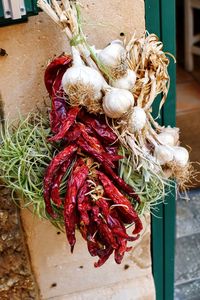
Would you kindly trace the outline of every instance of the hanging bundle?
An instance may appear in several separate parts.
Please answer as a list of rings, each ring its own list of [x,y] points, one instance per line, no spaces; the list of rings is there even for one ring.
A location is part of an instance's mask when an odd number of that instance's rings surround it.
[[[115,40],[103,49],[97,50],[89,45],[81,27],[80,10],[75,1],[62,0],[60,6],[56,0],[49,1],[38,0],[38,4],[66,34],[71,46],[71,55],[66,54],[56,58],[48,65],[45,74],[45,84],[51,100],[51,108],[48,120],[47,115],[32,115],[19,122],[18,126],[4,128],[1,134],[2,138],[0,151],[1,171],[1,179],[24,199],[26,205],[31,204],[37,214],[49,219],[52,223],[65,231],[72,253],[76,242],[75,230],[78,229],[86,242],[90,255],[99,257],[94,267],[100,267],[114,252],[115,263],[121,263],[125,252],[132,250],[128,243],[140,238],[143,227],[141,217],[155,205],[163,201],[169,187],[174,179],[181,188],[185,189],[187,180],[194,175],[188,152],[179,142],[179,129],[161,126],[152,117],[152,106],[158,94],[162,94],[159,110],[161,110],[166,100],[170,80],[167,69],[169,64],[169,59],[163,51],[163,45],[156,35],[147,33],[138,39],[134,34],[128,43]],[[131,235],[127,233],[127,229],[131,224],[133,227]],[[11,160],[13,167],[8,167]]]

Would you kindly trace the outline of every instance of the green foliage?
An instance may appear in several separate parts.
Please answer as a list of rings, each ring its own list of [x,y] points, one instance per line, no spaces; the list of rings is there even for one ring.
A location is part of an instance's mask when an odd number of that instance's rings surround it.
[[[135,207],[139,214],[143,214],[148,211],[153,213],[154,208],[159,204],[164,202],[167,192],[167,187],[172,185],[171,180],[165,179],[162,174],[158,175],[157,173],[153,171],[153,168],[150,168],[148,163],[146,164],[143,163],[138,170],[133,170],[132,164],[131,153],[128,153],[128,150],[121,148],[120,154],[124,156],[124,159],[120,160],[120,169],[119,167],[120,177],[122,178],[131,186],[132,186],[138,195],[140,196],[141,202],[140,204],[134,202]]]
[[[0,178],[13,192],[13,198],[18,205],[25,207],[31,206],[36,214],[41,217],[47,217],[45,211],[43,196],[43,179],[45,170],[52,158],[53,154],[56,150],[51,145],[47,143],[47,137],[49,134],[49,130],[48,123],[42,114],[36,113],[38,114],[29,114],[25,119],[21,118],[17,124],[12,123],[12,124],[5,123],[5,127],[1,128],[0,155]]]

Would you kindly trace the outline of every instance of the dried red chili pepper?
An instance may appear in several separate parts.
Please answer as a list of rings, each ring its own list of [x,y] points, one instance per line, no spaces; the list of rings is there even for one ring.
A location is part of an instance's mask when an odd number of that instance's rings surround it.
[[[66,137],[65,135],[65,139],[68,143],[75,142],[76,142],[79,137],[80,137],[81,133],[78,123],[75,123],[69,130],[67,133]]]
[[[90,196],[86,195],[89,189],[88,184],[86,181],[85,183],[80,190],[77,198],[78,206],[78,210],[80,214],[80,222],[84,224],[82,225],[89,225],[90,219],[88,213],[89,210],[91,210],[91,203],[89,201],[89,197]]]
[[[51,191],[51,198],[54,203],[58,206],[60,206],[62,203],[62,201],[60,197],[60,186],[63,178],[66,173],[66,172],[70,166],[73,160],[73,156],[71,156],[67,161],[63,163],[63,164],[55,175],[53,181]]]
[[[102,248],[102,245],[98,242],[96,238],[97,228],[97,224],[90,219],[90,223],[88,227],[87,225],[87,238],[86,236],[88,250],[91,256],[97,256],[98,251]],[[85,232],[84,233],[85,235]]]
[[[134,236],[130,236],[126,233],[126,229],[123,223],[121,222],[116,210],[112,209],[110,209],[110,207],[108,203],[109,202],[102,198],[99,198],[96,202],[96,203],[101,209],[103,215],[108,225],[112,230],[113,235],[117,237],[119,237],[125,239],[129,241],[134,241],[138,239],[140,235],[133,237]]]
[[[106,151],[110,154],[114,155],[118,155],[118,147],[116,146],[105,146]]]
[[[79,223],[81,224],[77,224],[79,230],[81,234],[85,241],[86,240],[87,242],[87,234],[88,236],[87,226],[83,225],[85,224]]]
[[[99,207],[96,205],[95,204],[92,208],[92,220],[96,222],[98,226],[100,224],[99,211]]]
[[[48,67],[47,68],[45,74],[45,84],[47,89],[49,93],[52,98],[52,103],[50,115],[50,120],[51,130],[53,133],[57,133],[62,121],[66,116],[67,108],[66,102],[64,98],[64,92],[61,86],[61,84],[62,78],[67,68],[70,67],[71,59],[71,57],[67,56],[61,56],[52,61]]]
[[[104,165],[108,167],[115,168],[115,166],[111,160],[105,159],[105,155],[102,153],[100,153],[93,148],[81,137],[77,140],[77,143],[80,147],[81,149],[87,153],[88,153],[93,157],[99,162]]]
[[[108,226],[106,223],[105,224],[101,218],[100,221],[100,222],[98,230],[99,230],[99,234],[101,238],[108,247],[108,245],[112,246],[113,249],[117,249],[118,245],[112,231]]]
[[[101,140],[107,144],[113,143],[117,141],[117,137],[115,133],[113,131],[107,124],[105,120],[98,120],[96,116],[92,117],[90,114],[90,116],[86,113],[83,110],[80,115],[80,119],[84,124],[93,129],[96,134],[101,138]]]
[[[103,166],[107,174],[111,176],[111,177],[121,189],[131,197],[135,199],[136,201],[140,203],[141,202],[140,198],[136,193],[132,187],[130,186],[121,178],[113,171],[110,165],[102,163]]]
[[[87,244],[88,250],[91,256],[94,256],[92,257],[99,255],[97,254],[100,246],[99,245],[94,239],[90,240],[91,239],[87,240]]]
[[[55,174],[63,163],[67,160],[76,152],[78,148],[77,146],[72,144],[60,152],[53,158],[48,167],[46,170],[44,178],[43,187],[44,185],[44,198],[46,210],[48,214],[54,218],[56,218],[56,214],[53,211],[50,199],[51,194],[51,190],[53,179],[53,178]]]
[[[121,187],[121,189],[125,191],[129,196],[134,197],[134,199],[140,203],[140,199],[138,195],[135,192],[132,187],[125,183],[125,181],[116,174],[112,169],[112,168],[116,168],[112,161],[116,158],[116,160],[122,158],[122,156],[115,156],[117,157],[108,154],[104,152],[99,151],[95,149],[91,146],[89,144],[89,139],[85,137],[87,133],[85,133],[84,138],[80,137],[77,139],[77,143],[80,147],[83,150],[88,153],[95,158],[96,158],[97,161],[101,163],[107,173],[112,176],[113,180]],[[80,123],[76,125],[78,126],[83,130],[81,125]]]
[[[99,207],[96,205],[95,204],[92,208],[92,210],[93,216],[92,214],[93,219],[98,225],[98,232],[100,236],[100,238],[106,246],[111,245],[112,247],[112,248],[116,249],[118,246],[114,237],[111,230],[110,229],[107,225],[103,220],[99,213]]]
[[[87,143],[88,141],[88,143],[93,149],[99,153],[104,156],[105,160],[112,161],[116,161],[123,158],[123,156],[115,155],[107,153],[104,148],[101,144],[99,140],[95,137],[94,136],[90,136],[87,132],[87,127],[84,125],[80,123],[79,124],[80,128],[82,135],[82,136]]]
[[[111,247],[108,247],[104,249],[98,251],[98,256],[101,258],[98,260],[99,261],[94,263],[94,267],[97,268],[103,265],[108,259],[113,252],[115,250]]]
[[[51,132],[56,133],[58,132],[63,120],[65,120],[67,115],[67,106],[66,101],[64,98],[64,92],[62,88],[61,87],[61,81],[65,70],[59,70],[55,80],[52,87],[53,91],[51,102],[50,121]]]
[[[47,67],[45,71],[44,78],[44,80],[46,88],[50,95],[52,95],[52,87],[57,75],[58,71],[62,69],[63,70],[65,71],[70,65],[70,64],[72,61],[72,57],[70,56],[59,56],[61,57],[56,57]]]
[[[75,235],[76,213],[75,213],[77,201],[77,196],[80,189],[84,184],[88,175],[89,171],[87,167],[82,159],[78,159],[75,164],[68,180],[67,186],[67,190],[65,199],[64,210],[64,219],[67,238],[69,243],[71,247],[71,252],[73,252],[73,250],[76,240]]]
[[[93,208],[92,218],[90,219],[90,223],[88,227],[87,225],[88,230],[87,235],[87,242],[88,250],[91,256],[99,256],[100,259],[94,265],[95,267],[99,267],[104,264],[109,257],[113,252],[113,248],[110,245],[106,246],[104,244],[105,241],[102,241],[99,235],[99,226],[100,222],[99,215],[99,209],[96,205]]]
[[[116,263],[119,264],[121,264],[122,258],[123,260],[124,255],[127,250],[129,251],[133,248],[131,247],[127,248],[127,240],[125,239],[120,239],[120,244],[118,248],[116,249],[115,250],[114,254]]]
[[[67,133],[69,129],[74,123],[76,119],[77,115],[80,110],[80,108],[78,107],[71,107],[68,111],[66,117],[61,124],[61,126],[57,134],[54,136],[48,139],[49,141],[54,142],[59,140],[63,138]]]
[[[95,261],[94,265],[96,268],[102,266],[107,260],[113,252],[114,249],[110,246],[105,246],[98,236],[98,230],[97,226],[93,223],[88,226],[89,230],[89,233],[87,238],[87,242],[88,250],[91,256],[97,256],[100,258],[96,263]]]
[[[120,205],[116,208],[126,217],[127,223],[131,223],[130,224],[134,222],[135,226],[135,228],[133,232],[135,234],[139,233],[142,229],[143,228],[142,223],[138,215],[132,206],[129,200],[117,189],[106,175],[99,171],[96,171],[99,179],[103,185],[106,196],[110,198],[115,204],[119,204]]]
[[[87,128],[84,124],[80,123],[78,123],[79,125],[79,127],[81,131],[81,133],[84,139],[89,143],[92,148],[98,152],[102,152],[101,153],[105,152],[104,148],[103,147],[97,138],[93,136],[90,136],[87,132]]]

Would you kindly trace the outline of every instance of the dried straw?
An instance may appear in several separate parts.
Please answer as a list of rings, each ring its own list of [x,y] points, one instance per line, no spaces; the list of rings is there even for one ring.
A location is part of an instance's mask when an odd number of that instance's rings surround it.
[[[160,105],[160,109],[164,103],[166,99],[169,88],[170,82],[169,74],[167,69],[169,64],[169,60],[166,55],[163,51],[163,45],[162,43],[155,34],[146,34],[140,38],[135,38],[135,34],[132,38],[126,47],[128,54],[128,64],[130,69],[136,71],[137,75],[137,80],[132,92],[139,105],[147,110],[150,108],[153,102],[157,95],[162,93],[163,96]]]
[[[197,172],[195,168],[194,163],[190,162],[184,167],[181,167],[176,164],[177,163],[171,162],[167,164],[166,168],[168,168],[171,172],[171,178],[173,178],[176,180],[178,188],[180,191],[185,192],[190,188],[195,186],[197,182],[199,182],[198,178],[199,172]]]

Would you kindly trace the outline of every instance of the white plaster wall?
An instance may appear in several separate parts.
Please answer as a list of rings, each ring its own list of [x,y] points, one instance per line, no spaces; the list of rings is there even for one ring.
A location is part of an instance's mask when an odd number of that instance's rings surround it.
[[[49,223],[39,220],[26,211],[22,211],[22,215],[32,262],[41,293],[41,299],[70,300],[94,300],[106,299],[119,300],[153,300],[155,296],[153,280],[151,272],[150,241],[150,233],[149,218],[147,218],[146,229],[139,243],[136,242],[133,252],[127,254],[122,264],[119,266],[114,263],[112,257],[101,269],[93,269],[94,260],[87,253],[85,242],[78,237],[74,255],[70,255],[64,234],[58,235],[56,230]],[[7,50],[8,56],[0,58],[0,91],[5,107],[5,113],[10,119],[17,118],[17,111],[23,114],[38,107],[43,107],[43,102],[49,100],[43,84],[43,74],[48,61],[54,56],[69,50],[68,42],[66,38],[48,17],[41,12],[38,16],[30,17],[28,23],[0,28],[0,48]],[[139,36],[145,30],[144,14],[144,0],[81,0],[84,5],[83,16],[85,31],[91,44],[95,44],[97,48],[103,47],[112,39],[119,38],[122,31],[128,39],[135,30]],[[55,287],[51,287],[53,283],[57,283]],[[129,266],[126,270],[125,265]]]

